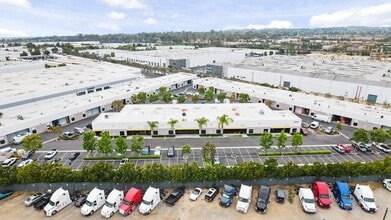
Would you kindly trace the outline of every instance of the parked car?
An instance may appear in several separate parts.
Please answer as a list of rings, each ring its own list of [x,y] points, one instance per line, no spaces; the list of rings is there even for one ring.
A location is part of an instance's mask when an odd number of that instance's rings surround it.
[[[178,187],[180,188],[176,188],[165,200],[164,203],[169,206],[174,206],[179,199],[184,195],[184,188]]]
[[[275,190],[276,202],[279,203],[284,203],[285,199],[285,190],[281,188],[279,188]]]
[[[367,152],[367,149],[365,145],[360,143],[357,143],[353,141],[352,143],[352,147],[356,149],[358,151],[363,153]]]
[[[62,138],[67,139],[71,139],[76,137],[78,135],[73,132],[65,132],[62,134]]]
[[[24,160],[26,160],[30,158],[32,158],[30,157],[34,154],[34,150],[30,150],[26,152],[22,155],[21,159]]]
[[[337,152],[341,154],[345,154],[345,149],[341,146],[337,145],[333,145],[332,148]]]
[[[340,182],[336,181],[333,185],[333,189],[332,191],[335,198],[339,207],[346,210],[352,210],[352,206],[353,207],[350,195],[350,190],[348,184],[344,182]]]
[[[362,209],[368,212],[375,213],[377,210],[377,205],[376,205],[374,196],[372,191],[368,185],[364,185],[356,184],[356,185],[353,192],[353,196]]]
[[[220,164],[220,162],[219,157],[214,157],[213,162],[213,164],[218,165],[216,164]]]
[[[310,124],[306,123],[307,122],[302,122],[301,127],[305,128],[309,128]]]
[[[24,160],[17,165],[17,167],[23,167],[31,163],[32,162],[34,161],[31,159],[26,159],[28,160]]]
[[[330,127],[326,127],[323,131],[325,134],[329,134],[329,135],[333,134],[334,130],[333,127],[329,126]]]
[[[267,206],[269,202],[270,194],[271,190],[270,187],[269,187],[262,185],[261,184],[258,194],[257,201],[256,203],[255,210],[260,212],[262,213],[266,213],[267,211]]]
[[[9,167],[16,163],[17,159],[16,157],[13,157],[9,158],[2,162],[2,167]]]
[[[174,146],[170,146],[168,149],[167,154],[168,157],[174,157],[175,155],[175,150]]]
[[[122,158],[119,165],[120,166],[124,165],[124,164],[129,162],[129,158]]]
[[[13,194],[13,191],[9,190],[4,190],[6,191],[1,191],[0,194],[0,200],[4,199],[4,198],[8,197]]]
[[[210,187],[212,188],[209,188],[205,195],[205,201],[210,202],[212,202],[219,192],[219,188],[215,187]]]
[[[80,154],[80,152],[75,152],[71,154],[68,159],[72,161],[74,161]]]
[[[52,149],[52,150],[47,152],[44,157],[45,160],[50,160],[54,158],[58,152],[58,150],[56,149]]]
[[[311,123],[309,127],[312,129],[315,129],[319,128],[320,124],[318,121],[314,121],[312,122]]]
[[[154,151],[154,155],[161,155],[161,150],[162,150],[161,146],[156,146]]]
[[[222,195],[219,200],[219,204],[224,207],[229,207],[231,205],[232,201],[233,198],[236,193],[236,189],[232,186],[225,184],[224,185]]]
[[[384,187],[388,190],[391,191],[391,179],[384,179],[383,182]]]
[[[75,127],[74,129],[74,133],[79,134],[80,135],[84,133],[84,129],[79,127]]]
[[[300,129],[300,133],[305,136],[307,136],[309,133],[307,129],[308,128],[301,127]]]
[[[34,204],[34,209],[39,211],[43,209],[49,202],[50,198],[51,195],[49,194],[45,194],[41,199]]]
[[[189,197],[190,200],[195,201],[199,198],[198,197],[202,194],[202,189],[200,188],[195,188],[192,192]]]
[[[45,196],[46,194],[40,192],[38,193],[37,193],[33,195],[32,195],[25,199],[24,203],[26,207],[28,207],[33,205]]]
[[[75,201],[74,199],[74,205],[75,207],[79,207],[79,208],[83,206],[86,201],[87,197],[87,195],[85,194],[80,194],[76,199]]]
[[[315,199],[315,200],[320,208],[322,208],[327,209],[331,207],[331,204],[330,195],[327,183],[318,181],[314,181],[312,185],[312,191],[314,195]]]
[[[142,150],[142,155],[149,155],[150,153],[150,146],[144,146]]]
[[[343,147],[343,148],[346,154],[347,153],[351,153],[351,148],[346,144],[336,144],[339,146]]]
[[[379,150],[384,152],[385,153],[391,153],[391,147],[383,143],[377,143],[379,144],[375,144],[375,147]]]

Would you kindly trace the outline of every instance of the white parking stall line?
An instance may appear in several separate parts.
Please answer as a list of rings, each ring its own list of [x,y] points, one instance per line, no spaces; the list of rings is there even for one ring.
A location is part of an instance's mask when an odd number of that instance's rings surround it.
[[[81,163],[79,165],[76,169],[79,170],[84,162],[85,161],[81,161]]]
[[[249,148],[246,148],[247,154],[248,152],[249,158],[252,160],[250,161],[254,161],[248,149]]]
[[[344,162],[343,156],[345,156],[340,154],[335,153],[331,153],[333,154],[330,154],[330,158],[331,157],[334,159],[333,162],[340,162],[338,163]]]
[[[227,166],[231,166],[230,162],[229,162],[227,153],[226,153],[225,149],[223,149],[225,157],[224,157],[227,162]]]

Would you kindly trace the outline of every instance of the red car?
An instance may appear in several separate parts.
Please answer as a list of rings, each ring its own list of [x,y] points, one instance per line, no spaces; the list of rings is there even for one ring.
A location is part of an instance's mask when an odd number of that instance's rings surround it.
[[[351,151],[351,149],[345,144],[336,144],[339,146],[343,147],[345,151],[345,153],[350,153]]]
[[[300,133],[305,136],[307,136],[309,134],[307,129],[303,127],[300,128]]]

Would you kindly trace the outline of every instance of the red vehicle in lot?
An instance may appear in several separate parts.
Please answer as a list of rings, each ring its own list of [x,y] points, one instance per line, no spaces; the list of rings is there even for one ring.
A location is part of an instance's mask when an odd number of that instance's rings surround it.
[[[314,181],[312,185],[312,190],[316,201],[319,207],[327,209],[331,207],[330,193],[329,192],[328,185],[324,182]]]
[[[130,214],[133,210],[135,210],[139,203],[141,202],[142,198],[142,194],[141,190],[132,187],[132,188],[129,189],[124,198],[119,208],[119,211],[121,215],[126,216]]]
[[[350,153],[351,151],[350,147],[349,147],[345,144],[336,144],[339,146],[343,147],[345,152],[346,153]]]
[[[300,128],[300,133],[305,136],[307,136],[309,134],[307,129],[303,127]]]

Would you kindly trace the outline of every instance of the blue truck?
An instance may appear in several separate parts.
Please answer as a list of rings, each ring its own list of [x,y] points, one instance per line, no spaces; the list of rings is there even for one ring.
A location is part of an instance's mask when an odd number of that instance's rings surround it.
[[[350,194],[350,190],[348,184],[344,182],[342,182],[336,181],[333,185],[333,189],[332,191],[335,198],[339,207],[346,210],[352,210],[353,207]]]

